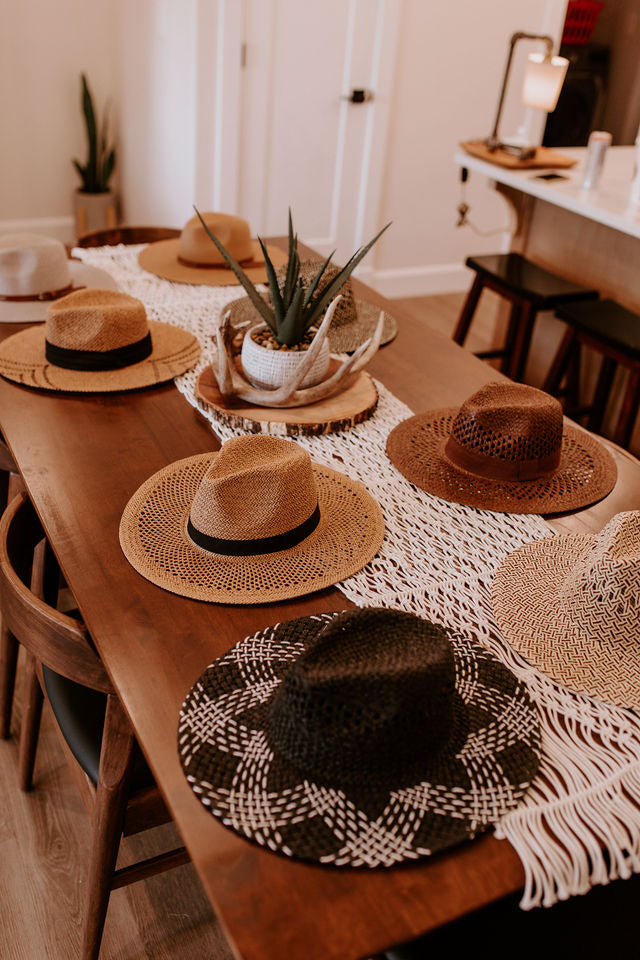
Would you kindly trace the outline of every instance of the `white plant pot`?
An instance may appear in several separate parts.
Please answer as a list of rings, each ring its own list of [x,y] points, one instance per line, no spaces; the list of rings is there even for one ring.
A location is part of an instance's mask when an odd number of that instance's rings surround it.
[[[76,222],[76,234],[79,238],[87,232],[117,227],[117,219],[116,198],[114,192],[110,190],[103,193],[87,193],[77,189],[74,194],[74,206]]]
[[[241,361],[245,374],[254,386],[261,388],[274,389],[282,385],[295,369],[306,357],[306,351],[269,350],[254,341],[251,334],[265,328],[265,324],[259,323],[248,330],[245,335],[241,353]],[[301,387],[312,386],[320,382],[326,377],[330,362],[330,348],[327,340],[325,339],[318,355],[302,382]]]

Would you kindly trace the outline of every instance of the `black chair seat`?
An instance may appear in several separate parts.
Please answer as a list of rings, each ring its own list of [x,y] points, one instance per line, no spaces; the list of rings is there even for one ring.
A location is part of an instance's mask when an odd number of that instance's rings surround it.
[[[516,253],[469,256],[466,261],[466,265],[478,273],[492,280],[504,290],[531,302],[537,310],[551,309],[566,301],[594,299],[598,298],[598,291],[577,285],[537,265]]]
[[[43,665],[43,674],[47,695],[61,731],[71,751],[82,768],[95,785],[97,785],[104,719],[106,708],[106,695],[71,681]],[[132,776],[131,787],[132,792],[154,785],[154,779],[142,754],[137,747]]]
[[[558,317],[580,331],[592,336],[602,343],[619,351],[631,359],[640,361],[640,316],[609,299],[592,302],[579,302],[562,305],[556,311]]]

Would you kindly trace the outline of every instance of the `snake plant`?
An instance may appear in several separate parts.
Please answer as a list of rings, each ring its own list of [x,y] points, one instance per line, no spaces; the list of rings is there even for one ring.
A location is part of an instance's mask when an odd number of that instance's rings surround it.
[[[87,162],[83,165],[75,158],[73,163],[82,180],[82,191],[89,193],[104,193],[109,191],[109,181],[115,167],[115,149],[108,146],[108,110],[105,109],[100,134],[98,134],[98,126],[92,96],[84,72],[81,76],[82,93],[81,102],[86,129],[88,146]]]
[[[303,284],[300,274],[300,260],[297,249],[297,234],[294,235],[291,214],[289,210],[288,232],[289,240],[287,265],[283,286],[279,285],[275,269],[262,239],[258,238],[263,253],[272,303],[268,303],[259,293],[240,265],[210,230],[198,210],[194,208],[207,234],[233,271],[278,344],[292,347],[300,342],[309,328],[319,322],[326,307],[338,293],[355,268],[390,224],[386,225],[375,237],[357,251],[329,283],[321,287],[321,281],[334,253],[329,255],[307,286]]]

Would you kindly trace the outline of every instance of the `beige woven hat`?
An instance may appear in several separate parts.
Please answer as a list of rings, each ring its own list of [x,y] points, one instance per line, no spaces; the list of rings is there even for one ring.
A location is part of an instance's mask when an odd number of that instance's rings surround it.
[[[0,374],[11,380],[36,388],[78,392],[104,392],[128,390],[162,382],[185,372],[197,362],[200,352],[199,342],[191,333],[170,324],[147,320],[145,308],[140,300],[118,291],[84,289],[70,294],[50,304],[45,325],[21,331],[0,343]]]
[[[120,526],[120,543],[127,559],[145,578],[169,591],[197,599],[230,604],[257,604],[304,595],[334,584],[356,573],[376,555],[384,537],[384,523],[380,509],[363,485],[338,472],[312,462],[308,454],[294,442],[269,436],[242,436],[228,440],[218,453],[199,455],[173,463],[148,479],[136,492],[124,510]]]
[[[158,276],[175,282],[216,286],[237,285],[238,280],[206,233],[196,215],[187,222],[179,238],[165,240],[152,243],[140,252],[138,260],[141,267]],[[209,212],[203,214],[203,218],[211,231],[242,266],[245,272],[254,283],[266,282],[267,276],[263,257],[258,241],[251,238],[249,224],[242,218],[226,214]],[[278,248],[267,245],[269,255],[276,266],[286,262],[287,254]]]
[[[378,323],[380,310],[378,306],[355,298],[349,278],[340,291],[341,299],[336,306],[328,336],[331,353],[345,353],[352,352],[373,335]],[[250,325],[261,320],[248,297],[243,297],[224,307],[225,312],[230,312],[233,324],[237,326],[243,324]],[[397,320],[390,314],[385,311],[381,345],[388,343],[394,339],[398,331]],[[321,261],[306,261],[300,264],[300,276],[306,289],[317,274]],[[332,281],[339,271],[338,267],[330,264],[326,269],[319,289],[321,290]],[[280,287],[283,287],[286,275],[286,265],[275,271]],[[270,302],[271,296],[267,293],[266,297]]]
[[[17,233],[0,236],[0,322],[26,323],[46,320],[48,304],[81,287],[111,289],[117,289],[117,285],[111,276],[105,271],[76,260],[69,260],[64,245],[51,237],[28,233]]]
[[[562,408],[558,401],[544,392],[522,384],[500,382],[487,384],[466,400],[460,408],[439,409],[414,416],[399,424],[387,437],[387,455],[403,475],[417,486],[446,500],[488,510],[509,513],[551,513],[573,510],[601,499],[614,487],[617,476],[615,461],[595,437],[563,420]]]
[[[494,615],[507,641],[535,666],[565,686],[627,708],[640,709],[640,510],[616,514],[597,536],[562,535],[531,542],[508,555],[496,572],[492,588]]]

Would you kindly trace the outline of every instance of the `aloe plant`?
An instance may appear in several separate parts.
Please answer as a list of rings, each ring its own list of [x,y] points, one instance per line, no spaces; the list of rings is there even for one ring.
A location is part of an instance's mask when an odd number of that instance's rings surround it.
[[[99,135],[97,121],[92,96],[84,72],[81,76],[82,93],[81,103],[86,129],[88,145],[88,151],[87,162],[83,165],[76,158],[72,161],[82,180],[82,191],[89,193],[106,193],[109,189],[109,182],[115,166],[115,149],[108,146],[108,107],[105,110]]]
[[[318,323],[326,307],[338,293],[355,268],[379,238],[390,225],[386,224],[375,237],[357,251],[331,281],[321,288],[320,283],[333,255],[333,251],[323,263],[309,285],[305,287],[300,276],[300,260],[297,249],[297,236],[293,230],[291,211],[289,211],[288,230],[289,243],[287,267],[283,287],[279,285],[275,269],[262,239],[258,238],[264,257],[272,305],[266,302],[239,264],[210,230],[198,210],[194,207],[205,231],[233,271],[278,344],[292,346],[300,343],[309,328]]]

